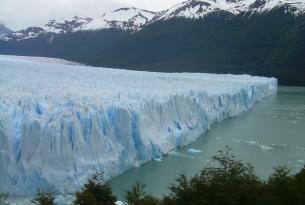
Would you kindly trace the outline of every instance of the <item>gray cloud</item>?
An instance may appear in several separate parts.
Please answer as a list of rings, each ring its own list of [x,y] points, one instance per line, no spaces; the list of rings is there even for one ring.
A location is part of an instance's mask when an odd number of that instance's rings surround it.
[[[42,24],[48,20],[54,18],[64,18],[71,17],[75,15],[86,17],[94,17],[101,16],[105,12],[118,8],[128,6],[133,6],[150,10],[157,11],[165,9],[176,3],[183,1],[181,0],[0,0],[0,23],[4,23],[8,27],[14,30],[17,30],[25,28],[29,26]]]

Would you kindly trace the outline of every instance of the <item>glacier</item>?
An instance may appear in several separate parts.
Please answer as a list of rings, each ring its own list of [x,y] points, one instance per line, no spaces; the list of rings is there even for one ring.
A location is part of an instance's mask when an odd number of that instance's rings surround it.
[[[55,193],[71,193],[81,186],[90,174],[96,171],[104,171],[106,179],[111,179],[129,169],[154,159],[161,157],[177,147],[181,147],[191,143],[210,128],[212,124],[237,115],[248,110],[258,101],[277,92],[277,79],[244,75],[188,73],[157,73],[93,67],[81,65],[75,65],[57,60],[30,57],[0,56],[0,192],[7,192],[15,196],[24,196],[34,194],[38,189],[51,191]]]

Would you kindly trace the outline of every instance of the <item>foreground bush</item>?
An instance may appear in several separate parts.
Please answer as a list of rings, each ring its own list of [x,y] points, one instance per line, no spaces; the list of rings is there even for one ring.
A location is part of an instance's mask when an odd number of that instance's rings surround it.
[[[55,200],[54,196],[50,193],[46,193],[44,192],[38,191],[37,195],[32,201],[33,204],[38,205],[54,205],[54,200]]]
[[[126,196],[125,197],[128,204],[129,205],[161,205],[161,203],[158,199],[151,196],[146,193],[144,189],[145,187],[145,185],[138,183],[136,183],[130,190],[126,192]]]
[[[76,198],[74,202],[74,205],[114,205],[116,201],[116,197],[112,195],[112,190],[108,182],[105,181],[102,173],[97,173],[92,176],[84,186],[81,191],[77,192],[76,192],[75,196]]]
[[[277,167],[268,179],[265,182],[257,177],[252,166],[237,159],[230,154],[230,149],[218,152],[218,155],[213,156],[210,164],[202,169],[198,174],[191,178],[187,178],[185,175],[181,175],[169,189],[169,194],[160,199],[153,197],[145,192],[145,185],[138,183],[126,192],[126,200],[129,205],[305,205],[305,167],[295,175],[291,175],[290,170],[286,167]],[[96,174],[86,183],[81,191],[76,193],[76,199],[73,205],[113,205],[117,199],[112,195],[111,186],[103,181],[102,175]]]
[[[185,175],[182,175],[177,179],[175,184],[170,187],[170,194],[164,197],[163,201],[163,205],[250,205],[305,205],[305,167],[299,173],[294,176],[290,175],[289,169],[285,167],[278,167],[266,182],[259,179],[255,174],[252,166],[236,159],[229,152],[229,148],[225,151],[220,151],[218,155],[212,157],[212,161],[215,166],[206,167],[198,174],[189,180]]]

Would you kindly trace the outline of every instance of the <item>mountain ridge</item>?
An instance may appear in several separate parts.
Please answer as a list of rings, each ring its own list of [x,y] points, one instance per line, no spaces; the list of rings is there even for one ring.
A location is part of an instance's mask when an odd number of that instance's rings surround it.
[[[297,0],[189,0],[176,5],[167,10],[163,11],[159,17],[154,20],[168,19],[177,17],[192,18],[202,18],[208,14],[218,11],[225,11],[231,13],[235,15],[239,14],[243,12],[251,12],[256,13],[267,12],[277,7],[286,6],[288,11],[293,13],[297,15],[305,12],[305,2]],[[290,11],[288,8],[295,8]]]
[[[177,15],[165,20],[157,20],[153,18],[143,26],[139,26],[134,30],[113,27],[99,30],[73,31],[62,33],[42,33],[36,37],[17,41],[13,40],[5,41],[0,41],[0,53],[5,54],[50,57],[60,58],[90,65],[97,66],[159,72],[186,72],[247,74],[279,78],[280,85],[292,85],[305,86],[305,43],[305,19],[305,15],[301,12],[296,12],[290,0],[289,6],[276,6],[267,12],[240,12],[235,14],[221,9],[197,18],[191,15],[179,17],[187,10],[178,10]],[[190,8],[199,9],[198,5],[192,3]],[[156,14],[164,17],[164,12]],[[255,7],[261,7],[257,2]],[[303,0],[299,5],[303,5]]]
[[[305,0],[188,0],[173,6],[166,10],[156,12],[130,7],[121,8],[105,13],[101,17],[93,18],[84,18],[75,16],[75,17],[68,19],[62,19],[62,18],[50,20],[46,23],[38,26],[32,26],[22,30],[0,36],[0,40],[7,41],[12,40],[16,40],[18,41],[36,37],[43,33],[60,34],[70,32],[82,32],[95,31],[107,29],[117,29],[132,32],[136,32],[154,22],[168,20],[174,18],[181,18],[196,19],[203,18],[210,14],[218,12],[226,12],[233,15],[237,15],[243,12],[246,13],[258,13],[258,14],[271,11],[272,9],[281,7],[285,8],[285,12],[290,12],[296,15],[301,15],[305,13]]]
[[[5,39],[5,37],[13,32],[13,31],[8,28],[3,24],[0,23],[0,41],[2,38]]]
[[[76,29],[75,31],[85,31],[100,30],[114,28],[124,30],[130,30],[134,31],[138,29],[142,26],[146,24],[156,13],[151,11],[139,9],[134,7],[130,7],[132,8],[122,8],[114,10],[114,11],[103,14],[104,15],[99,18],[93,19],[92,21]]]

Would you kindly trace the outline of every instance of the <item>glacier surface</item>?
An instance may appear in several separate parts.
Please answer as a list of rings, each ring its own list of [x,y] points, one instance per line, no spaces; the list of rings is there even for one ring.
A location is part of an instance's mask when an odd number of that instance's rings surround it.
[[[211,124],[236,115],[251,108],[256,101],[273,94],[277,92],[277,82],[276,78],[254,77],[247,75],[225,75],[190,73],[156,73],[105,68],[96,68],[79,65],[67,65],[60,61],[43,60],[38,58],[25,58],[9,56],[0,56],[0,192],[8,192],[13,195],[29,195],[35,193],[37,189],[52,191],[59,193],[70,193],[74,191],[95,171],[103,171],[108,180],[131,168],[163,155],[176,148],[189,144],[210,128]]]

